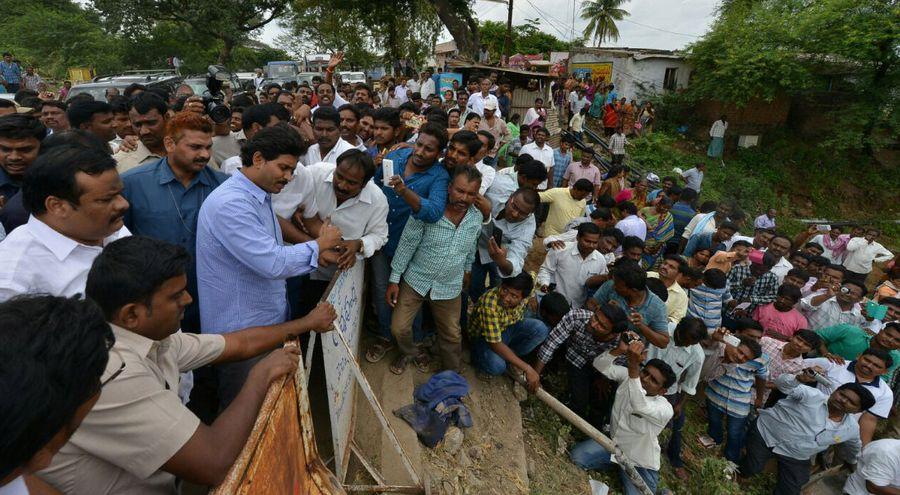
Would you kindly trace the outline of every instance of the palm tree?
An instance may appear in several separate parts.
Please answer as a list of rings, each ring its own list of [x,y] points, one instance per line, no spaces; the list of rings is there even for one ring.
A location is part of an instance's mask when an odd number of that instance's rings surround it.
[[[581,18],[589,21],[584,32],[584,36],[589,39],[593,39],[598,45],[607,40],[616,41],[619,37],[619,32],[616,22],[621,20],[626,16],[630,15],[626,10],[619,8],[626,0],[589,0],[583,3],[581,13]]]

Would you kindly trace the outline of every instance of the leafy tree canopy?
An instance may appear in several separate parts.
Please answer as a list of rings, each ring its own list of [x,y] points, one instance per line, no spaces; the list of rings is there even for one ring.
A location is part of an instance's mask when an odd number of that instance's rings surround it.
[[[524,24],[513,26],[512,35],[512,54],[518,53],[527,54],[545,54],[552,51],[565,51],[569,49],[570,43],[561,40],[550,34],[541,31],[538,25],[538,19],[527,19]],[[498,57],[503,53],[507,28],[505,23],[494,21],[485,21],[479,24],[479,31],[481,42],[487,46],[490,53]]]
[[[835,136],[824,144],[860,149],[870,149],[883,136],[896,136],[900,127],[897,115],[900,52],[897,41],[900,37],[900,4],[890,0],[732,0],[724,3],[712,30],[690,47],[690,61],[694,67],[689,93],[695,97],[712,98],[743,105],[755,98],[770,100],[783,93],[794,94],[827,90],[834,91],[849,98],[850,103],[842,106],[834,118]]]

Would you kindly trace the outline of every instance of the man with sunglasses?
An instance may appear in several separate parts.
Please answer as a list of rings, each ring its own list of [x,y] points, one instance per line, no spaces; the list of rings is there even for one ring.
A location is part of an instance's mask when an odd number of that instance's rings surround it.
[[[178,400],[179,373],[205,365],[250,359],[278,347],[288,336],[330,329],[336,315],[331,305],[322,304],[301,319],[264,327],[254,327],[225,334],[194,334],[177,332],[184,310],[191,303],[185,271],[190,258],[185,248],[147,237],[134,236],[109,244],[95,261],[87,279],[86,295],[100,306],[116,338],[103,378],[108,382],[100,399],[52,463],[40,476],[64,493],[92,495],[115,493],[177,493],[175,478],[202,485],[217,485],[222,481],[246,442],[270,384],[297,369],[299,348],[275,350],[253,367],[238,395],[210,426],[204,424]]]

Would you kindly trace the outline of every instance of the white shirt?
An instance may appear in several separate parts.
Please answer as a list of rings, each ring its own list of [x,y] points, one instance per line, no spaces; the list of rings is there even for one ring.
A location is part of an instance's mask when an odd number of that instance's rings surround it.
[[[0,244],[0,301],[5,301],[17,295],[29,293],[45,293],[57,296],[71,296],[84,292],[88,272],[94,260],[102,250],[102,246],[90,246],[82,244],[54,230],[50,226],[31,215],[27,223],[12,231]],[[116,232],[102,241],[104,246],[118,239],[132,235],[124,225]]]
[[[534,141],[523,146],[520,151],[520,156],[523,154],[529,154],[533,159],[543,162],[548,172],[548,178],[554,165],[554,149],[545,143],[543,148],[539,148]],[[542,190],[547,188],[547,182],[546,180],[537,186],[537,190]]]
[[[716,232],[716,227],[715,222],[713,219],[715,211],[710,213],[699,213],[695,215],[685,227],[682,237],[687,240],[694,234],[700,234],[708,232]]]
[[[683,172],[682,175],[685,181],[685,187],[690,188],[694,190],[699,193],[701,191],[702,183],[704,176],[704,172],[701,171],[694,167]]]
[[[400,85],[395,85],[395,97],[401,104],[408,101],[407,91],[408,91],[407,87]]]
[[[320,219],[330,218],[332,223],[341,230],[343,238],[349,240],[360,239],[363,245],[361,254],[364,259],[370,257],[387,242],[388,234],[387,216],[388,210],[387,200],[380,187],[370,180],[365,185],[358,196],[348,199],[338,206],[333,187],[333,176],[336,166],[330,163],[320,162],[307,167],[299,174],[295,176],[281,192],[273,196],[273,208],[277,200],[278,205],[276,212],[279,216],[288,211],[292,213],[302,204],[304,208],[304,217],[309,218],[318,215]],[[310,276],[316,280],[330,280],[335,270],[334,267],[321,267]]]
[[[497,118],[502,118],[497,97],[489,93],[485,98],[480,91],[478,93],[471,95],[466,106],[469,110],[483,117],[485,104],[488,101],[493,101],[495,105],[495,114]]]
[[[346,104],[350,103],[338,94],[335,94],[333,100],[332,105],[336,110],[342,106]],[[318,109],[321,105],[316,105],[311,111],[312,116]]]
[[[411,79],[407,81],[406,86],[407,89],[410,94],[416,92],[420,92],[421,86],[418,81]]]
[[[226,159],[220,165],[220,171],[228,175],[232,175],[236,171],[242,167],[242,161],[241,156],[237,155]]]
[[[479,190],[479,194],[483,195],[493,182],[497,173],[496,169],[491,166],[484,164],[483,161],[479,161],[479,162],[475,164],[476,169],[482,174],[482,178],[481,185]]]
[[[870,442],[863,449],[856,469],[848,478],[843,488],[843,492],[849,495],[869,495],[870,493],[866,487],[866,480],[878,487],[889,487],[900,490],[900,440],[888,438]]]
[[[794,268],[793,265],[785,258],[783,257],[772,267],[771,272],[775,274],[778,278],[779,284],[781,284],[788,272]]]
[[[723,138],[729,124],[720,120],[716,120],[712,125],[709,132],[710,137],[716,137]]]
[[[433,79],[429,78],[421,85],[420,93],[423,99],[427,98],[435,93],[435,84]]]
[[[871,272],[873,262],[883,262],[888,261],[893,258],[893,254],[877,242],[868,243],[864,237],[851,238],[846,247],[846,257],[843,264],[846,269],[856,273],[867,274]]]
[[[812,299],[821,294],[824,290],[815,292],[800,300],[800,309],[803,314],[808,320],[808,328],[811,330],[817,330],[840,324],[851,324],[859,326],[864,326],[866,322],[861,313],[859,304],[854,304],[849,311],[843,311],[834,295],[817,306],[812,306]]]
[[[624,367],[612,364],[615,358],[607,351],[594,359],[593,366],[607,377],[620,383],[616,392],[611,414],[610,435],[626,456],[638,466],[658,471],[660,467],[660,448],[658,437],[674,414],[671,404],[661,395],[647,397],[639,378],[632,379],[628,375],[628,370]]]
[[[617,154],[621,155],[625,154],[625,147],[627,140],[624,134],[615,133],[610,137],[608,141],[610,152],[612,154]]]
[[[523,125],[527,127],[534,123],[541,116],[535,108],[532,107],[527,110],[523,121]]]
[[[664,350],[652,345],[648,346],[648,359],[658,358],[669,364],[676,376],[676,382],[667,390],[666,394],[670,395],[680,391],[688,395],[695,395],[696,387],[699,382],[700,374],[705,357],[703,350],[699,343],[684,347],[675,345],[674,335],[677,322],[671,322],[667,325],[670,338],[667,346]]]
[[[825,370],[825,374],[832,382],[830,387],[820,383],[816,387],[826,395],[831,395],[837,388],[846,383],[857,382],[857,378],[854,372],[849,369],[850,365],[856,362],[846,362],[842,365],[836,364],[825,358],[803,359],[803,367],[807,368],[815,366],[819,366]],[[880,376],[868,383],[858,382],[871,392],[875,400],[875,404],[867,411],[883,420],[889,417],[893,402],[893,393],[885,381]],[[856,413],[857,417],[862,413]]]
[[[640,238],[642,241],[646,239],[647,229],[646,222],[636,215],[630,215],[619,221],[614,227],[618,229],[626,236],[634,236]]]
[[[556,291],[562,294],[574,307],[582,307],[586,299],[586,292],[585,283],[589,277],[608,273],[606,258],[598,251],[594,250],[586,258],[582,258],[576,242],[566,243],[565,249],[558,250],[550,249],[538,273],[537,280],[539,285],[548,285],[556,282]]]
[[[824,250],[822,256],[828,258],[831,263],[838,264],[842,264],[843,259],[845,255],[843,252],[840,256],[835,255],[833,251],[826,244],[824,240],[825,234],[819,234],[812,238],[809,242],[817,244],[823,247]]]
[[[337,163],[337,158],[344,152],[356,148],[355,146],[349,143],[342,138],[338,138],[338,140],[329,152],[324,156],[321,155],[319,143],[317,143],[310,146],[306,154],[300,158],[300,164],[307,166],[321,162],[325,162],[335,164]]]

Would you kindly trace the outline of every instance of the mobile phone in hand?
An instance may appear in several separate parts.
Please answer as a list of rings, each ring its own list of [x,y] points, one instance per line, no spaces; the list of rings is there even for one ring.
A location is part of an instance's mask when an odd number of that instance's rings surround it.
[[[393,160],[389,159],[382,159],[383,177],[383,183],[386,187],[389,183],[391,177],[395,175],[394,172],[394,165]]]
[[[740,344],[740,340],[739,338],[735,336],[730,334],[726,334],[723,338],[723,340],[725,343],[734,347],[738,347]]]

